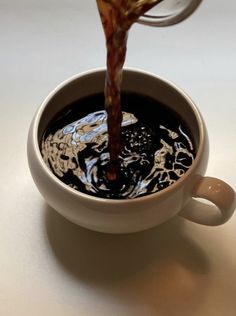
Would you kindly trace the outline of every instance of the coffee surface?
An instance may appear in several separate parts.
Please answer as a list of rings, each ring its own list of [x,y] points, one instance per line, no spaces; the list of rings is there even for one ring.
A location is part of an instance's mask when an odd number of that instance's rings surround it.
[[[171,185],[184,175],[193,162],[195,154],[194,144],[185,124],[176,113],[151,98],[142,95],[127,92],[122,94],[122,103],[123,107],[121,136],[122,148],[118,157],[119,163],[119,172],[115,181],[107,180],[107,172],[109,165],[107,114],[104,110],[104,98],[103,94],[92,95],[69,105],[51,121],[44,134],[41,144],[41,152],[45,162],[54,174],[63,182],[76,190],[99,197],[117,199],[134,198],[159,191]]]

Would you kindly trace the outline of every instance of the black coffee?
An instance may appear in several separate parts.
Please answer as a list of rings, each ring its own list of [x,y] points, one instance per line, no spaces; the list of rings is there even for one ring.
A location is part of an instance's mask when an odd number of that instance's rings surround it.
[[[120,199],[128,199],[150,194],[161,190],[175,183],[190,167],[195,157],[195,150],[193,140],[185,124],[176,113],[151,98],[138,94],[126,92],[121,95],[123,112],[122,129],[122,147],[119,157],[119,163],[120,167],[116,181],[107,180],[107,169],[109,165],[109,153],[107,147],[108,140],[107,125],[107,115],[104,109],[104,94],[98,94],[87,97],[69,105],[52,120],[44,133],[41,145],[41,150],[44,161],[55,175],[66,184],[75,189],[88,194],[103,198]]]

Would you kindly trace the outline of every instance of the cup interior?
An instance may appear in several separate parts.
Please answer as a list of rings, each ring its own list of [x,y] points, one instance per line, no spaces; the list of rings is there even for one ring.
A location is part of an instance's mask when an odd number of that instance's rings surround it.
[[[190,98],[181,90],[171,83],[159,77],[146,72],[129,69],[125,69],[123,73],[122,89],[126,91],[139,93],[150,97],[162,103],[180,115],[192,135],[196,150],[197,152],[200,145],[202,136],[201,133],[201,117],[199,112]],[[60,85],[47,97],[42,106],[39,114],[37,134],[38,140],[38,144],[40,143],[44,132],[50,122],[55,115],[66,106],[75,101],[86,96],[101,92],[104,90],[105,75],[105,70],[97,70],[85,73],[74,77],[66,81]]]

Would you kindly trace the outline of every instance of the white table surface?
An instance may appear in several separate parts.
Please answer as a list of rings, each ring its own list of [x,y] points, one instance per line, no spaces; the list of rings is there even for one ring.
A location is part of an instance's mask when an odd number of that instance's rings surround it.
[[[213,228],[197,225],[177,217],[158,227],[148,231],[131,235],[115,236],[95,233],[71,224],[46,205],[33,183],[27,166],[26,149],[27,133],[31,119],[39,104],[56,85],[73,74],[105,65],[105,50],[103,33],[94,0],[0,0],[0,142],[1,146],[0,217],[0,316],[40,316],[109,315],[141,316],[145,315],[176,316],[236,316],[236,215],[225,225]],[[209,164],[207,174],[223,179],[236,189],[236,1],[205,0],[196,14],[180,25],[163,29],[157,29],[136,25],[130,33],[126,66],[136,67],[154,72],[171,80],[183,88],[195,100],[205,119],[208,129],[211,147]]]

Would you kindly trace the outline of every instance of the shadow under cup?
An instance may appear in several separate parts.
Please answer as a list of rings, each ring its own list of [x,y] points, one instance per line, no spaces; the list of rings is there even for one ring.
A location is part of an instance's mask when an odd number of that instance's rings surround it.
[[[30,169],[34,180],[39,190],[47,202],[62,215],[71,221],[84,227],[101,232],[120,233],[134,232],[153,227],[167,220],[178,213],[192,196],[193,187],[199,177],[203,176],[207,167],[208,153],[208,141],[206,129],[200,113],[190,98],[181,90],[171,83],[155,75],[143,71],[132,69],[125,69],[123,73],[122,89],[128,91],[148,96],[160,102],[176,112],[183,119],[191,134],[195,145],[196,155],[194,162],[190,168],[176,183],[165,189],[153,194],[133,199],[121,200],[110,200],[90,196],[72,189],[54,176],[45,164],[42,158],[39,147],[44,132],[53,117],[66,106],[81,98],[104,91],[105,69],[90,71],[73,77],[59,85],[45,100],[36,114],[31,125],[28,141],[28,157]]]

